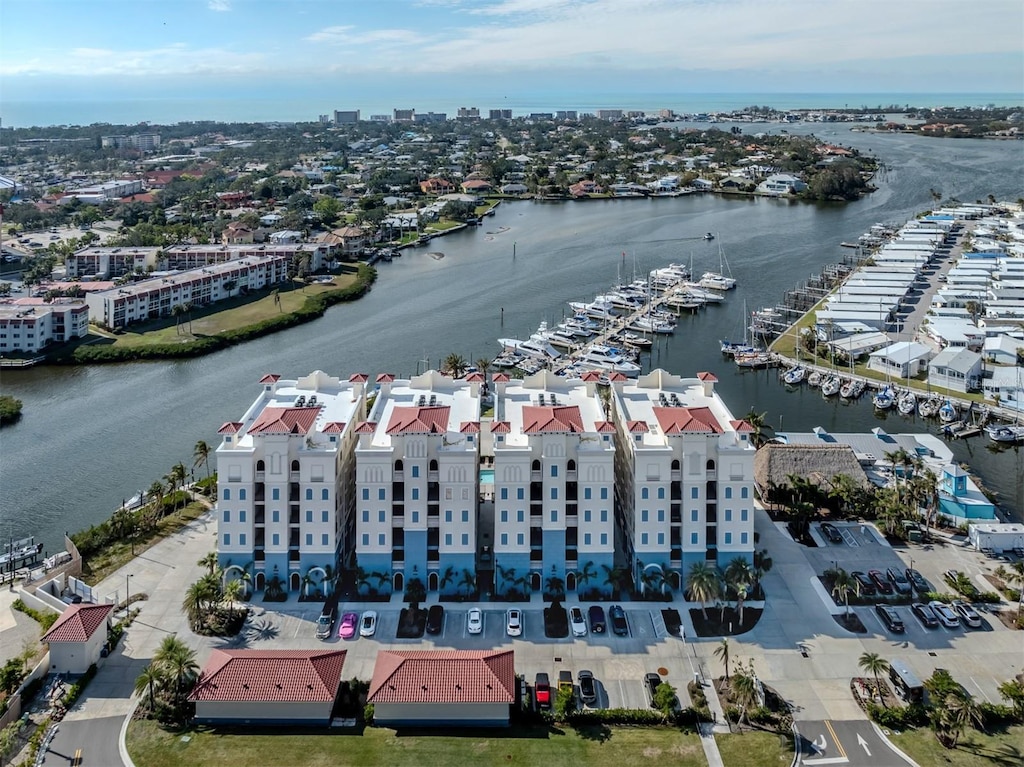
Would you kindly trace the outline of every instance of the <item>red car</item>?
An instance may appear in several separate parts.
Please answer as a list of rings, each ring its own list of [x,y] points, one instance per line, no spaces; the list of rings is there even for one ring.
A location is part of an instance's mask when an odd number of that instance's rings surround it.
[[[548,674],[541,672],[536,675],[535,684],[535,698],[538,709],[549,709],[551,706],[551,689]]]
[[[892,585],[881,571],[876,569],[868,570],[868,576],[876,587],[879,593],[885,595],[893,595],[893,589]]]
[[[338,634],[340,638],[346,639],[351,638],[355,635],[358,621],[358,614],[349,612],[351,613],[345,613],[342,617]]]

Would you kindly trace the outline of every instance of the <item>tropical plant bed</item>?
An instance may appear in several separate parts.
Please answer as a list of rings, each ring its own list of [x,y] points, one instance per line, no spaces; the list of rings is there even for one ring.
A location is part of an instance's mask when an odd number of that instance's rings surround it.
[[[236,636],[242,629],[248,614],[248,609],[235,609],[231,610],[219,608],[212,613],[204,615],[201,622],[193,628],[194,633],[204,636],[219,637]]]
[[[1016,609],[1010,610],[993,610],[991,614],[995,617],[1008,628],[1012,630],[1024,630],[1024,614]]]
[[[668,633],[674,636],[682,636],[682,623],[680,614],[678,610],[674,608],[666,608],[661,610],[661,613]]]
[[[867,633],[867,630],[860,618],[855,612],[837,614],[832,616],[836,623],[847,631],[860,634]]]
[[[894,695],[888,683],[880,677],[878,681],[871,677],[856,677],[851,680],[851,691],[858,704],[866,711],[868,702],[888,708],[895,708],[903,705],[899,699]]]
[[[763,612],[761,608],[744,607],[742,623],[734,607],[729,606],[723,609],[716,607],[708,608],[706,618],[702,609],[692,607],[689,611],[696,635],[700,637],[714,637],[733,636],[745,633],[753,629],[757,624]]]

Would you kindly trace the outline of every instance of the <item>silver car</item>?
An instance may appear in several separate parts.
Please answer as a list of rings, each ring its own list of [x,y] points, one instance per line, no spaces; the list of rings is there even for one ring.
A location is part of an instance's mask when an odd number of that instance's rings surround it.
[[[947,628],[957,628],[960,623],[959,619],[956,613],[951,609],[949,605],[939,601],[933,601],[929,603],[942,625]]]
[[[587,627],[582,610],[578,607],[571,607],[569,613],[569,617],[572,633],[574,637],[582,637],[588,635]]]
[[[480,634],[483,629],[482,611],[478,608],[471,608],[467,614],[467,632],[470,634]]]

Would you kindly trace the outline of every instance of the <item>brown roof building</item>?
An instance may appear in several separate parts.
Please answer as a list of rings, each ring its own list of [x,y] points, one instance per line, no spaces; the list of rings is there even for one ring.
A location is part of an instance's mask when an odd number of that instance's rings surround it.
[[[100,605],[83,603],[68,606],[51,628],[40,639],[50,645],[50,672],[62,674],[84,674],[91,665],[98,662],[107,641],[107,630],[110,624],[109,617],[114,605],[108,604]]]

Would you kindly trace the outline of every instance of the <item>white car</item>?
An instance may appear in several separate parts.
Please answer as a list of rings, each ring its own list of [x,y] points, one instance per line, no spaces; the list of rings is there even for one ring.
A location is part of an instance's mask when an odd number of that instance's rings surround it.
[[[578,607],[571,607],[569,613],[569,617],[572,633],[574,637],[582,637],[587,635],[587,627],[582,610]]]
[[[478,608],[471,608],[467,614],[467,632],[470,634],[478,634],[482,633],[483,629],[482,611]]]
[[[361,637],[371,637],[375,634],[377,621],[377,613],[371,610],[363,613],[363,614],[360,624],[359,633]]]
[[[946,604],[939,601],[933,601],[929,603],[942,625],[947,628],[957,628],[960,624],[959,618],[955,612]]]
[[[512,608],[507,611],[507,622],[506,631],[508,636],[513,637],[518,637],[522,635],[523,626],[522,611],[516,608]]]

